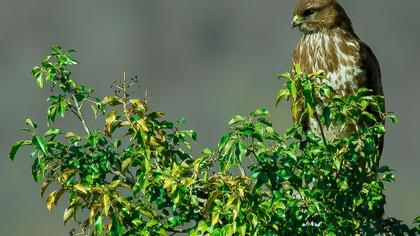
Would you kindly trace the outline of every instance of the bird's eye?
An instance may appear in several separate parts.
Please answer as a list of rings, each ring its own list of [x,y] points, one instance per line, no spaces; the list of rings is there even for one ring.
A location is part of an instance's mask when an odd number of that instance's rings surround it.
[[[302,15],[306,17],[311,15],[314,14],[315,10],[314,12],[314,9],[308,9],[304,11]]]

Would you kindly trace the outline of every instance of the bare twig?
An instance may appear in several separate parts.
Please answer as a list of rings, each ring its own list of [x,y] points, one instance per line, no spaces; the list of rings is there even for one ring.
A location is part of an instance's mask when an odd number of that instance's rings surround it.
[[[323,126],[320,120],[318,113],[315,110],[314,115],[318,123],[320,129],[324,144],[326,145],[327,144],[327,140],[324,132]]]
[[[72,98],[75,104],[77,115],[76,115],[81,122],[84,128],[84,129],[89,136],[90,132],[90,131],[87,125],[83,115],[81,111],[81,107],[78,102],[74,94],[73,93]]]

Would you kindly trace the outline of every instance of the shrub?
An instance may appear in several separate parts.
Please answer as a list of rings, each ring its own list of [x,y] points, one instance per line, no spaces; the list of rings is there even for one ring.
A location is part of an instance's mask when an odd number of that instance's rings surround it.
[[[29,139],[17,141],[11,149],[9,157],[13,160],[18,150],[23,146],[31,146],[32,172],[35,182],[41,182],[41,197],[48,191],[45,204],[50,212],[64,194],[68,195],[68,204],[63,216],[64,224],[72,219],[79,223],[82,235],[171,235],[184,232],[193,235],[368,235],[383,233],[397,235],[414,235],[420,232],[419,217],[416,222],[417,226],[411,228],[394,218],[384,219],[385,184],[395,179],[393,172],[388,166],[379,166],[379,140],[385,133],[383,122],[386,118],[396,121],[395,115],[381,113],[384,98],[371,95],[370,91],[362,89],[350,97],[337,96],[331,87],[317,82],[325,79],[323,73],[305,74],[296,66],[293,71],[294,79],[288,73],[281,75],[287,80],[277,95],[277,103],[283,99],[292,100],[292,107],[301,106],[305,117],[316,117],[321,127],[338,126],[343,129],[354,121],[364,120],[366,125],[359,127],[351,136],[330,140],[298,125],[291,126],[285,134],[280,134],[274,129],[267,109],[259,109],[246,116],[235,115],[229,123],[229,130],[223,135],[216,149],[203,149],[200,155],[193,155],[190,144],[198,139],[195,131],[182,129],[183,120],[169,121],[162,112],[150,110],[147,103],[148,98],[134,98],[130,92],[138,82],[136,78],[114,82],[115,93],[102,99],[94,98],[92,89],[79,84],[72,76],[69,67],[78,63],[73,58],[73,51],[54,46],[53,51],[38,67],[34,67],[32,71],[38,86],[42,88],[46,82],[50,83],[52,94],[48,99],[47,120],[50,128],[43,133],[31,119],[26,120]],[[52,127],[57,117],[63,118],[69,112],[77,117],[85,130],[84,135]],[[87,125],[82,107],[90,106],[96,119],[104,120],[104,127],[92,127]],[[367,108],[377,112],[375,116],[368,112]],[[75,235],[75,229],[69,233]]]

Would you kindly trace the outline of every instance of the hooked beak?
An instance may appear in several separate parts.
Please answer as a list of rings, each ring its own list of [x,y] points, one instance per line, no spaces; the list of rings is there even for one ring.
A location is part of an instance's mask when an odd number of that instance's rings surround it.
[[[303,22],[302,21],[298,15],[295,15],[293,18],[292,22],[291,26],[292,24],[292,29],[293,29],[300,26]]]

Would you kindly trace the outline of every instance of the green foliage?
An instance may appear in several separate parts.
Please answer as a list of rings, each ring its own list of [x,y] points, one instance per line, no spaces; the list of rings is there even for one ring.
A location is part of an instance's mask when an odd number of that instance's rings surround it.
[[[59,47],[53,47],[53,53],[32,71],[38,86],[42,88],[47,81],[54,87],[60,87],[48,99],[47,119],[52,126],[57,116],[64,117],[67,112],[73,113],[80,121],[86,133],[80,134],[51,127],[44,133],[40,132],[36,124],[28,118],[26,122],[30,138],[18,141],[12,146],[9,157],[13,160],[18,150],[24,146],[31,146],[32,171],[35,181],[42,181],[41,196],[51,187],[46,197],[46,205],[50,211],[64,195],[68,195],[68,203],[63,218],[64,224],[72,219],[79,223],[83,235],[170,235],[183,232],[192,235],[368,235],[383,233],[394,235],[414,235],[420,232],[420,226],[412,228],[393,218],[383,219],[385,200],[384,191],[386,183],[394,179],[393,171],[388,166],[379,166],[379,140],[385,133],[383,122],[386,117],[396,121],[395,115],[382,113],[383,97],[372,96],[368,90],[362,89],[350,97],[337,96],[331,87],[317,82],[325,79],[323,72],[307,75],[296,67],[292,74],[284,74],[287,80],[284,86],[278,93],[276,102],[286,99],[291,100],[295,117],[299,108],[304,117],[315,117],[322,127],[339,126],[342,130],[356,121],[364,121],[351,136],[330,140],[298,125],[289,128],[285,134],[279,134],[273,127],[268,110],[260,109],[247,116],[235,115],[229,123],[229,130],[224,134],[215,150],[205,148],[197,158],[190,152],[191,143],[197,140],[197,134],[191,130],[184,130],[180,127],[184,121],[168,121],[162,112],[148,110],[147,99],[132,98],[129,89],[139,81],[132,79],[114,83],[116,94],[100,99],[92,97],[93,89],[81,85],[72,79],[69,66],[77,63],[72,56],[72,51],[64,51]],[[94,128],[87,126],[82,109],[87,103],[92,110],[94,116],[104,121],[103,128]]]

